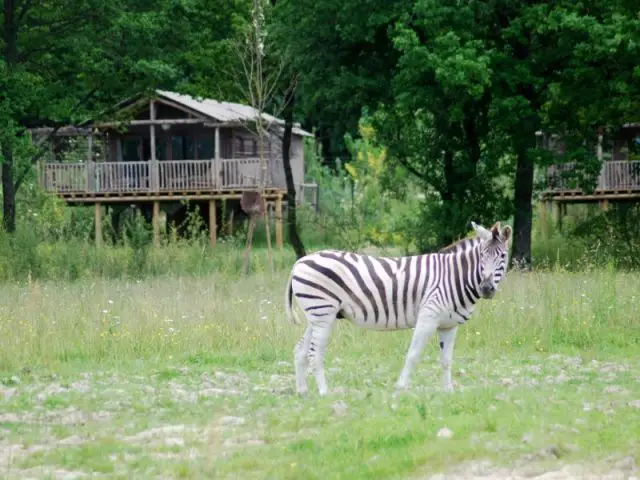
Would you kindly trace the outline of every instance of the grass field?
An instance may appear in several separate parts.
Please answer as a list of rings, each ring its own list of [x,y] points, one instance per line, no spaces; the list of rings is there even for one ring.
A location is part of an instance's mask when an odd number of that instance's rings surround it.
[[[448,471],[452,478],[506,478],[507,473],[531,477],[552,470],[561,479],[584,473],[608,472],[612,478],[629,478],[640,455],[640,323],[638,311],[640,275],[608,272],[509,274],[495,300],[482,302],[472,320],[460,330],[454,356],[454,394],[441,392],[437,343],[433,340],[413,376],[410,391],[394,401],[391,396],[412,332],[383,333],[363,331],[342,322],[333,334],[326,361],[330,396],[320,399],[310,378],[311,395],[303,400],[294,395],[292,350],[303,329],[287,322],[282,307],[287,271],[272,274],[255,274],[246,279],[225,273],[203,278],[161,278],[139,281],[90,281],[74,283],[32,283],[0,286],[0,478],[74,478],[92,474],[99,478],[451,478],[437,474]]]

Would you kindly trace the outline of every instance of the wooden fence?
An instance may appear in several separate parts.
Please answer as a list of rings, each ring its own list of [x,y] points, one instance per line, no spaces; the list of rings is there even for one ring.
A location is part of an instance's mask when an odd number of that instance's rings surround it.
[[[640,190],[640,161],[607,161],[603,165],[597,180],[596,190],[604,190],[608,191],[617,190]],[[576,181],[569,178],[569,174],[576,166],[572,163],[549,166],[547,173],[547,189],[554,192],[571,191],[580,190],[577,186]]]
[[[202,160],[179,160],[148,162],[97,162],[75,163],[45,163],[42,174],[42,183],[46,191],[60,193],[95,193],[99,194],[112,193],[120,194],[125,193],[191,191],[201,191],[225,189],[241,189],[258,187],[260,180],[260,158],[240,158],[238,159]],[[284,185],[274,185],[267,160],[267,165],[265,186],[284,188]]]

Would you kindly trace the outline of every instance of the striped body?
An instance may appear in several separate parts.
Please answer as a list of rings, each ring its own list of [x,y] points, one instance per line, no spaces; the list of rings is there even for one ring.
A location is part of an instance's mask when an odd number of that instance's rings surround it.
[[[436,332],[440,335],[441,361],[444,371],[445,390],[452,390],[451,373],[452,354],[457,327],[469,319],[479,298],[493,298],[498,284],[506,274],[507,256],[507,244],[512,229],[507,226],[501,231],[497,222],[490,231],[473,223],[478,236],[455,243],[437,253],[402,257],[379,257],[335,250],[322,250],[299,259],[293,266],[286,292],[286,309],[289,316],[299,323],[292,309],[294,296],[308,321],[307,329],[295,348],[295,358],[297,391],[302,394],[307,391],[305,372],[309,359],[314,362],[316,381],[320,394],[328,392],[322,363],[335,319],[346,318],[359,327],[383,331],[415,329],[397,387],[404,389],[426,341]]]
[[[292,292],[300,306],[312,320],[333,314],[339,318],[344,317],[361,327],[379,330],[390,330],[414,328],[421,308],[428,307],[438,314],[440,322],[444,325],[462,324],[469,318],[477,301],[480,297],[476,286],[480,281],[477,270],[473,272],[473,263],[478,261],[471,248],[473,242],[469,241],[467,247],[472,255],[432,254],[392,258],[381,257],[329,250],[319,251],[299,260],[293,268],[292,277]]]

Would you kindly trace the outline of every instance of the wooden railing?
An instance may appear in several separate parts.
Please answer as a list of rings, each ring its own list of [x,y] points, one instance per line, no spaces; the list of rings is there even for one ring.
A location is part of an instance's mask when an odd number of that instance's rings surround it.
[[[241,158],[237,159],[203,160],[181,160],[146,162],[108,162],[66,163],[45,163],[42,175],[42,182],[46,191],[60,193],[124,193],[190,191],[202,191],[222,189],[239,189],[257,187],[260,180],[260,158]],[[270,187],[284,187],[284,185],[274,185],[268,163],[267,168],[265,186]]]
[[[597,180],[596,191],[609,190],[640,190],[640,161],[606,161],[603,165]],[[576,166],[572,163],[549,166],[547,173],[547,189],[551,191],[575,191],[579,190],[576,181],[568,177],[570,173]]]

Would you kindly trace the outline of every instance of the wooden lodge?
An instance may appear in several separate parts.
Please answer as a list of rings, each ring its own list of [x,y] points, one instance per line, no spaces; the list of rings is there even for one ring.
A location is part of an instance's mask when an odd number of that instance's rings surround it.
[[[216,242],[218,200],[230,200],[238,203],[244,192],[257,190],[264,173],[265,200],[275,209],[276,227],[276,243],[282,246],[282,202],[287,193],[282,156],[283,121],[267,114],[262,115],[268,126],[268,136],[264,138],[262,153],[259,149],[259,141],[251,126],[256,118],[256,110],[246,105],[193,97],[157,89],[153,95],[140,95],[119,103],[109,121],[99,122],[90,121],[75,127],[65,127],[55,132],[48,157],[40,166],[40,180],[45,191],[56,194],[70,204],[95,204],[96,242],[101,242],[102,207],[106,205],[133,204],[151,209],[156,243],[159,239],[159,219],[161,208],[169,211],[183,200],[198,203],[208,212],[210,237],[212,243]],[[315,196],[315,184],[304,184],[303,138],[313,136],[295,124],[292,133],[290,155],[293,178],[299,198],[304,198],[306,188]],[[51,129],[40,128],[32,131],[34,139],[52,134]],[[265,172],[261,168],[260,157],[264,158]]]
[[[566,175],[575,167],[571,163],[549,166],[546,173],[546,188],[542,195],[545,200],[563,202],[580,202],[631,199],[640,199],[640,124],[625,124],[619,133],[605,143],[601,134],[595,154],[602,163],[602,167],[597,179],[596,187],[593,192],[585,193],[575,185],[575,181]],[[561,154],[566,151],[561,139],[553,135],[538,133],[543,140],[543,147]]]
[[[546,169],[544,189],[541,196],[540,210],[541,218],[545,218],[549,210],[553,211],[556,223],[561,227],[562,217],[566,214],[568,203],[598,203],[601,210],[608,210],[610,202],[640,202],[640,123],[630,123],[622,126],[617,133],[610,135],[601,128],[595,154],[603,165],[595,181],[595,189],[587,193],[578,187],[575,179],[570,175],[575,166],[571,163],[550,166]],[[562,155],[566,150],[561,138],[556,135],[538,132],[538,136],[542,141],[542,147]]]

